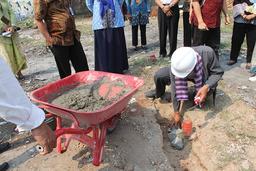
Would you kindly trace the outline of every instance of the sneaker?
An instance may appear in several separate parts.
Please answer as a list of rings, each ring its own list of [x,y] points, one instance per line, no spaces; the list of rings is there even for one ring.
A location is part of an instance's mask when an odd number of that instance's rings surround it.
[[[249,80],[250,81],[255,82],[256,80],[256,76],[252,76],[254,77],[250,77]]]
[[[1,164],[0,167],[0,171],[5,171],[9,168],[9,164],[6,162],[5,162]]]
[[[6,143],[4,143],[0,144],[0,153],[2,153],[8,150],[11,146],[7,141]],[[0,170],[1,171],[1,168]]]
[[[153,98],[153,99],[157,98],[156,95],[156,90],[151,90],[146,92],[145,91],[145,96],[148,98]]]

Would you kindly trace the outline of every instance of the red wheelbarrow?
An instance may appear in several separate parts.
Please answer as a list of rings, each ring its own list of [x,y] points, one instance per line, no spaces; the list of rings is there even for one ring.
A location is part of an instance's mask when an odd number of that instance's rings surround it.
[[[116,74],[104,72],[92,71],[83,71],[85,72],[80,72],[65,78],[49,84],[32,92],[31,95],[31,99],[36,102],[39,103],[40,107],[50,113],[46,115],[46,117],[55,116],[57,121],[56,130],[55,132],[57,139],[57,151],[61,153],[66,151],[72,139],[77,140],[83,143],[88,145],[92,150],[92,155],[93,159],[92,162],[95,166],[99,166],[102,160],[103,151],[104,147],[107,130],[111,130],[115,127],[118,120],[121,114],[125,109],[132,96],[135,94],[139,87],[143,86],[143,80],[136,77],[125,75]],[[91,112],[82,112],[69,109],[58,106],[50,103],[50,99],[51,99],[53,95],[71,87],[70,85],[74,85],[89,84],[103,77],[106,77],[112,81],[119,79],[121,79],[125,86],[125,88],[129,89],[129,92],[124,95],[115,102],[99,110]],[[68,119],[72,122],[71,126],[67,128],[62,127],[62,118]]]

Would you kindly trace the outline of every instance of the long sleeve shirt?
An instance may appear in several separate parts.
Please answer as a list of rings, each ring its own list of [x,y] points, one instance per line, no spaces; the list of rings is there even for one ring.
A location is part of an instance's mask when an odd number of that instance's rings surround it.
[[[92,29],[95,30],[105,29],[100,13],[100,1],[98,0],[86,0],[86,4],[88,9],[93,13],[93,16]],[[125,0],[112,0],[114,1],[115,11],[115,19],[113,28],[117,28],[124,27],[124,18],[121,9],[122,5],[124,1]]]
[[[207,46],[198,46],[194,47],[191,47],[202,57],[203,65],[203,83],[209,86],[210,89],[212,89],[216,87],[219,81],[224,73],[224,71],[221,67],[219,62],[213,49]],[[175,112],[177,112],[179,108],[179,102],[176,97],[175,78],[175,77],[171,72],[170,74],[171,83],[172,99],[173,107]],[[195,79],[193,78],[188,78],[191,79]]]
[[[126,0],[127,7],[127,11],[133,16],[138,16],[139,14],[144,15],[148,15],[150,12],[151,11],[150,6],[150,2],[147,0],[139,0],[141,1],[140,3],[136,3],[136,0]]]
[[[24,91],[6,63],[3,60],[1,56],[0,58],[0,117],[7,121],[11,122],[17,125],[18,130],[21,131],[28,131],[32,129],[36,128],[41,125],[45,118],[45,115],[43,111],[33,104],[31,102],[27,96],[26,95]]]

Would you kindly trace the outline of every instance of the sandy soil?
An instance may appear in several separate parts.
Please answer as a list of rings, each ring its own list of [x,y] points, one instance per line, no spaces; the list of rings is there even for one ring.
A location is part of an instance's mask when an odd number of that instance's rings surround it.
[[[256,145],[255,141],[256,137],[255,131],[256,127],[255,95],[256,85],[248,81],[249,73],[244,68],[245,57],[244,59],[245,50],[243,49],[237,65],[228,68],[225,63],[228,59],[230,51],[230,46],[226,45],[230,42],[231,33],[222,32],[222,38],[223,46],[221,50],[221,55],[220,60],[222,65],[226,72],[218,87],[216,103],[215,108],[212,104],[212,100],[211,95],[208,99],[204,109],[187,111],[185,115],[192,119],[194,132],[192,140],[186,143],[186,147],[182,151],[178,151],[171,148],[167,135],[167,126],[170,120],[172,111],[170,103],[158,99],[153,101],[145,98],[143,94],[146,91],[154,88],[153,79],[154,72],[158,69],[169,64],[168,59],[159,59],[153,63],[148,59],[150,55],[158,55],[159,49],[157,20],[152,18],[147,30],[148,50],[135,52],[131,47],[131,29],[127,22],[125,29],[129,58],[130,68],[129,73],[143,78],[145,82],[144,86],[138,92],[123,114],[115,131],[107,136],[107,141],[105,146],[104,161],[100,167],[94,167],[91,163],[91,154],[89,149],[84,145],[76,141],[72,141],[71,145],[65,153],[61,154],[54,152],[46,156],[37,155],[34,148],[35,144],[28,133],[19,135],[13,131],[14,126],[8,123],[0,125],[0,133],[3,141],[8,141],[12,142],[12,146],[11,150],[1,154],[0,162],[8,161],[11,166],[11,170],[87,170],[129,170],[141,171],[158,170],[162,171],[167,170],[179,170],[203,171],[207,170],[211,171],[222,170],[232,171],[239,170],[256,170]],[[24,73],[26,77],[20,82],[24,89],[29,92],[48,83],[58,79],[58,73],[52,55],[43,45],[43,39],[37,30],[22,30],[23,45],[24,51],[27,57],[29,67]],[[78,28],[83,32],[82,41],[89,63],[91,69],[93,69],[93,34],[91,30],[90,19],[84,19],[80,18],[77,20]],[[182,46],[182,22],[180,21],[178,40],[178,47]],[[188,109],[193,105],[189,103],[184,106]]]

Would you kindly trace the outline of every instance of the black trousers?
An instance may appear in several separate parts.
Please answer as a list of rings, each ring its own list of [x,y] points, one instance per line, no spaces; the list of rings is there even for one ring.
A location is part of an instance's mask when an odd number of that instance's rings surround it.
[[[189,12],[183,12],[183,19],[184,35],[184,40],[183,42],[185,47],[191,47],[192,37],[192,27],[190,23],[189,22]]]
[[[230,56],[230,60],[237,61],[241,47],[242,44],[244,40],[245,35],[246,36],[247,50],[247,57],[246,59],[247,63],[251,63],[253,51],[254,49],[256,38],[256,25],[249,24],[239,23],[234,22],[232,38],[231,52]]]
[[[154,80],[156,88],[156,94],[157,98],[163,96],[165,94],[166,86],[171,84],[170,73],[170,68],[168,67],[163,67],[165,68],[161,68],[155,73],[154,78]]]
[[[146,39],[146,25],[134,25],[136,26],[132,26],[132,44],[133,46],[137,46],[138,44],[138,27],[140,27],[141,39],[141,45],[145,45],[147,44]]]
[[[206,31],[198,29],[198,27],[196,26],[194,26],[193,45],[194,46],[206,45],[211,47],[215,52],[217,56],[218,60],[219,59],[219,55],[220,41],[220,28],[209,28],[209,30],[206,30]]]
[[[170,57],[175,50],[176,50],[177,46],[177,38],[178,30],[179,14],[179,10],[178,5],[175,5],[175,6],[171,8],[173,15],[171,16],[166,16],[166,15],[162,10],[160,7],[158,10],[158,21],[159,31],[160,49],[160,55],[164,55],[164,57],[167,53],[166,48],[166,44],[167,32],[169,35],[169,40],[170,50],[169,55]]]
[[[50,49],[52,52],[54,56],[57,67],[59,72],[60,78],[63,78],[68,76],[71,75],[71,71],[70,60],[76,72],[84,71],[89,70],[85,53],[81,44],[78,40],[75,39],[74,41],[74,45],[70,46],[63,46],[53,45]]]

